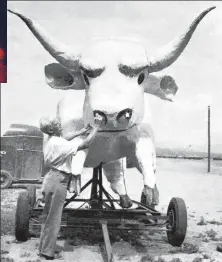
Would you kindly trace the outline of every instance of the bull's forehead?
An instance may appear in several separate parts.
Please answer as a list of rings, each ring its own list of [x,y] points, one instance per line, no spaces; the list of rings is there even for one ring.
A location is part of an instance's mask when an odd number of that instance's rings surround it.
[[[83,64],[93,68],[99,68],[112,66],[117,68],[119,64],[130,65],[147,64],[147,59],[145,50],[142,44],[138,42],[121,39],[105,39],[101,40],[93,39],[91,43],[87,45],[87,48],[84,47],[82,50],[82,58],[81,60]]]

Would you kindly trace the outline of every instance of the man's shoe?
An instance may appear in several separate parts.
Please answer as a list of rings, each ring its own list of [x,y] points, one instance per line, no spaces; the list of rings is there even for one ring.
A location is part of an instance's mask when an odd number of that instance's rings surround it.
[[[55,257],[48,256],[41,253],[40,252],[39,256],[46,259],[47,260],[54,260]]]
[[[63,258],[60,252],[58,251],[56,251],[55,254],[55,256],[53,257],[45,255],[41,253],[40,252],[39,256],[47,260],[62,259],[63,259]]]

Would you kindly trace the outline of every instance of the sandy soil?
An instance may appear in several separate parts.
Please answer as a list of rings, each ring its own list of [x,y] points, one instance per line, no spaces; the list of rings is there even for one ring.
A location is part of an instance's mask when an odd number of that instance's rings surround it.
[[[171,198],[176,196],[184,199],[187,206],[188,214],[188,230],[184,245],[180,248],[173,247],[167,242],[166,233],[161,231],[153,230],[139,233],[133,232],[110,232],[111,239],[114,257],[114,261],[129,261],[136,262],[155,261],[150,259],[151,256],[156,261],[182,261],[187,262],[196,261],[213,261],[217,262],[222,261],[222,253],[216,251],[217,244],[222,244],[222,163],[216,160],[212,165],[212,172],[208,175],[206,162],[202,161],[167,159],[157,159],[157,177],[160,194],[160,203],[157,209],[162,212],[166,212],[168,204]],[[1,192],[1,255],[2,261],[11,261],[36,262],[40,259],[37,255],[38,249],[38,238],[32,238],[24,243],[19,243],[15,241],[14,232],[14,216],[17,198],[20,191],[25,189],[8,189]],[[103,240],[101,231],[85,232],[78,234],[78,230],[66,237],[58,240],[58,249],[62,250],[63,261],[92,262],[103,261],[104,257],[104,251]],[[141,175],[133,168],[126,171],[125,175],[127,191],[131,198],[139,200],[143,185]],[[91,169],[86,169],[83,175],[83,183],[91,177]],[[88,190],[80,196],[85,198],[89,192]],[[109,188],[107,181],[104,180],[105,187]]]

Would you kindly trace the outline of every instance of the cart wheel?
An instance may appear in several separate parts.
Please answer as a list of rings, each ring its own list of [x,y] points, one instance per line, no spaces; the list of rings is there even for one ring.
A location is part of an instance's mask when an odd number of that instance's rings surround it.
[[[29,197],[29,204],[31,208],[33,208],[36,202],[36,185],[28,185],[27,188],[28,193]]]
[[[12,175],[8,172],[4,170],[1,170],[1,189],[6,189],[10,187],[12,183],[13,179]]]
[[[29,232],[29,196],[28,191],[24,191],[19,194],[19,196],[17,202],[16,214],[15,221],[15,236],[18,241],[26,241],[28,240]]]
[[[179,198],[172,198],[169,204],[167,214],[169,217],[170,225],[169,225],[171,230],[167,231],[167,235],[169,243],[173,246],[181,246],[185,238],[187,229],[187,211],[185,203],[183,199]]]

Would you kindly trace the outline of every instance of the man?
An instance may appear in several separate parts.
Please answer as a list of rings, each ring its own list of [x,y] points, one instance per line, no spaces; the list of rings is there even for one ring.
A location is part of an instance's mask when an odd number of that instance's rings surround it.
[[[48,260],[51,260],[55,258],[55,249],[57,237],[60,229],[63,206],[66,198],[67,190],[72,174],[71,173],[71,165],[72,157],[80,150],[87,149],[93,140],[103,119],[100,117],[95,118],[95,127],[90,127],[89,125],[85,128],[76,133],[70,134],[67,139],[61,138],[62,130],[60,121],[56,118],[43,117],[40,121],[40,130],[48,136],[43,146],[44,162],[48,170],[44,178],[42,188],[43,200],[45,203],[42,216],[42,225],[40,239],[39,251],[41,256]],[[80,135],[86,134],[89,130],[90,131],[86,139],[77,145],[74,144],[68,141]]]

